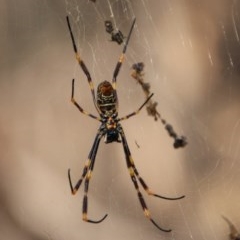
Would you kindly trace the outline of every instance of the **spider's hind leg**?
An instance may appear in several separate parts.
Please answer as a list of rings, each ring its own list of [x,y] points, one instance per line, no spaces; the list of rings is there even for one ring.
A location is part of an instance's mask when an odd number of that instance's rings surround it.
[[[133,167],[129,167],[129,169],[130,175],[136,190],[138,195],[139,200],[143,210],[144,214],[156,227],[162,231],[167,232],[171,232],[171,229],[164,229],[159,226],[152,218],[150,214],[150,212],[148,208],[141,192],[140,192],[136,177],[135,176],[134,172],[132,168]]]
[[[177,200],[181,199],[185,197],[185,195],[184,195],[177,197],[168,197],[157,194],[151,191],[145,182],[139,174],[136,168],[134,162],[132,166],[133,168],[133,170],[139,181],[142,186],[147,193],[149,195],[157,197],[162,199],[169,200]]]
[[[89,181],[90,183],[92,169],[89,169],[89,170],[85,179],[85,185],[84,192],[83,205],[82,210],[83,216],[83,220],[90,223],[101,223],[108,215],[109,214],[105,214],[100,220],[92,220],[88,219],[87,215],[88,209],[88,193]]]
[[[121,129],[120,133],[122,138],[122,142],[125,155],[128,169],[130,174],[131,179],[137,192],[138,198],[142,207],[145,217],[146,217],[160,230],[165,232],[169,232],[172,230],[170,229],[165,229],[160,227],[152,218],[149,210],[147,206],[143,196],[139,188],[139,186],[137,181],[138,179],[142,186],[143,184],[144,183],[146,187],[146,184],[142,181],[144,180],[140,180],[140,176],[138,174],[132,159],[131,155],[127,142],[126,138],[122,129]],[[144,189],[146,190],[145,187]],[[137,179],[136,177],[137,175]]]
[[[127,164],[132,168],[132,170],[145,191],[146,191],[148,195],[153,196],[167,200],[178,200],[186,197],[183,195],[176,197],[168,197],[157,194],[150,190],[149,188],[143,179],[139,174],[136,167],[134,162],[131,156],[131,155],[127,142],[126,138],[124,134],[125,133],[122,133],[123,145],[127,160]]]
[[[68,171],[68,177],[71,190],[72,194],[75,194],[78,190],[80,187],[84,179],[84,193],[82,209],[82,217],[84,221],[92,223],[100,223],[107,217],[107,213],[99,220],[94,220],[88,219],[88,195],[89,185],[93,170],[96,156],[100,141],[102,137],[102,132],[98,132],[96,136],[92,147],[87,160],[83,169],[82,175],[73,188],[73,186],[70,175],[70,168]]]

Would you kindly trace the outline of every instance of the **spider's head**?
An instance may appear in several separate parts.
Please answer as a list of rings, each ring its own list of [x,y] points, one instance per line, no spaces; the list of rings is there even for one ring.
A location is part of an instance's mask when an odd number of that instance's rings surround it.
[[[116,107],[117,103],[117,99],[116,92],[113,87],[111,83],[107,81],[103,81],[98,85],[97,92],[97,104],[100,110],[104,115],[111,116],[117,111]]]

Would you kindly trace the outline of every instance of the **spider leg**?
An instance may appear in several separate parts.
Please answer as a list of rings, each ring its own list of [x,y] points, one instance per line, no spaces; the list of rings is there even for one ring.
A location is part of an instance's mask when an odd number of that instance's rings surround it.
[[[129,32],[128,36],[124,44],[123,50],[118,61],[114,71],[113,76],[112,84],[114,89],[116,89],[116,80],[119,73],[121,67],[124,60],[124,56],[126,52],[129,41],[133,30],[133,28],[135,24],[136,18],[134,18],[132,23],[131,28]]]
[[[140,176],[138,171],[132,158],[130,150],[128,146],[126,138],[123,132],[122,135],[122,142],[124,146],[125,150],[124,150],[128,156],[130,166],[132,167],[132,171],[133,170],[135,175],[139,181],[143,188],[146,192],[148,195],[153,196],[167,200],[177,200],[181,199],[185,197],[185,195],[184,195],[177,197],[168,197],[157,194],[151,191],[141,176]]]
[[[149,210],[147,206],[143,196],[139,188],[139,186],[137,181],[138,175],[136,179],[136,177],[135,166],[134,166],[130,151],[128,147],[127,141],[123,131],[122,129],[120,132],[122,138],[122,142],[125,155],[128,169],[130,174],[131,179],[137,192],[138,197],[143,210],[144,214],[156,227],[162,231],[166,232],[170,232],[172,230],[170,229],[164,229],[159,226],[152,218]],[[140,182],[141,184],[141,181]]]
[[[124,117],[122,117],[118,120],[120,121],[125,120],[129,118],[138,114],[141,110],[148,102],[152,97],[153,96],[153,92],[146,100],[136,111],[129,114]]]
[[[91,164],[95,159],[96,154],[102,134],[98,133],[97,134],[94,141],[93,145],[90,152],[88,156],[88,158],[83,169],[83,172],[81,177],[76,184],[74,188],[71,179],[70,173],[70,169],[68,169],[68,177],[71,190],[72,194],[74,195],[78,190],[81,185],[82,182],[84,178],[85,178]]]
[[[93,100],[95,106],[98,112],[100,113],[100,111],[98,107],[97,106],[96,101],[94,88],[92,78],[91,80],[91,76],[84,62],[81,58],[79,53],[78,52],[77,46],[75,41],[71,26],[68,15],[66,17],[67,23],[71,38],[74,52],[75,52],[75,56],[77,61],[78,61],[79,65],[86,76],[89,84]]]
[[[108,215],[109,214],[105,214],[101,219],[96,221],[97,220],[94,220],[88,219],[87,215],[88,209],[88,192],[89,184],[91,177],[92,171],[92,167],[90,165],[90,167],[88,171],[87,175],[85,179],[84,195],[83,202],[83,206],[82,210],[83,214],[83,220],[87,222],[94,223],[101,223]],[[94,165],[94,161],[93,161],[91,165],[93,165]]]
[[[101,121],[101,119],[90,113],[89,113],[82,108],[76,101],[74,97],[74,84],[75,80],[73,78],[72,83],[72,90],[71,101],[79,110],[79,111],[85,115],[86,115],[94,119]]]
[[[92,147],[87,160],[83,169],[83,172],[81,178],[79,179],[74,188],[73,186],[70,175],[70,168],[68,171],[68,177],[71,190],[72,194],[74,195],[78,190],[81,185],[81,184],[84,179],[84,193],[82,209],[83,219],[84,221],[92,223],[99,223],[103,221],[107,216],[107,214],[106,214],[99,220],[94,220],[88,219],[87,213],[88,211],[88,194],[89,184],[91,177],[95,161],[96,156],[100,141],[103,135],[102,132],[98,132],[95,138],[95,140]]]

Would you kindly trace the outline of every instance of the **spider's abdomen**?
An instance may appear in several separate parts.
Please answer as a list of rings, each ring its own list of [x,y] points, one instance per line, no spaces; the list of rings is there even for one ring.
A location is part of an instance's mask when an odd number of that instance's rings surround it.
[[[111,129],[109,130],[108,130],[105,136],[105,143],[117,142],[121,142],[119,135],[119,133],[117,129]]]
[[[97,92],[97,104],[101,112],[105,115],[111,116],[113,114],[118,110],[116,109],[117,103],[117,99],[115,90],[113,88],[111,83],[107,81],[104,81],[98,85]]]

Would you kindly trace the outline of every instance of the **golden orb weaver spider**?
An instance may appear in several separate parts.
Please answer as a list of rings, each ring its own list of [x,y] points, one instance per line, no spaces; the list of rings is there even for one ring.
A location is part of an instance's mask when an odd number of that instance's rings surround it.
[[[81,58],[76,46],[68,15],[67,18],[67,23],[71,38],[74,51],[78,62],[82,70],[86,76],[89,84],[93,100],[95,107],[99,114],[99,117],[87,112],[78,104],[74,98],[74,78],[72,81],[72,92],[71,101],[78,109],[82,113],[92,118],[101,122],[101,124],[98,130],[87,160],[83,169],[82,175],[73,188],[73,186],[70,175],[70,169],[68,169],[68,178],[72,194],[76,193],[80,187],[83,180],[84,180],[84,193],[82,211],[84,221],[92,223],[101,223],[107,216],[107,214],[103,216],[100,220],[93,220],[89,219],[87,214],[88,210],[88,194],[89,184],[94,166],[96,156],[99,145],[102,138],[105,137],[105,143],[117,142],[122,143],[127,165],[132,182],[137,192],[138,198],[143,209],[144,214],[159,230],[170,233],[171,229],[162,229],[152,218],[139,187],[139,182],[148,195],[149,195],[168,200],[176,200],[184,198],[185,196],[171,198],[159,195],[151,191],[143,179],[139,174],[134,162],[128,145],[127,140],[120,122],[133,116],[138,114],[142,108],[143,108],[153,95],[152,93],[141,106],[134,112],[120,118],[118,116],[118,102],[116,86],[116,80],[123,62],[127,48],[136,19],[134,18],[132,25],[125,43],[124,44],[123,50],[117,63],[113,75],[112,82],[104,81],[99,84],[97,90],[97,94],[95,97],[95,92],[90,74],[84,62]]]

